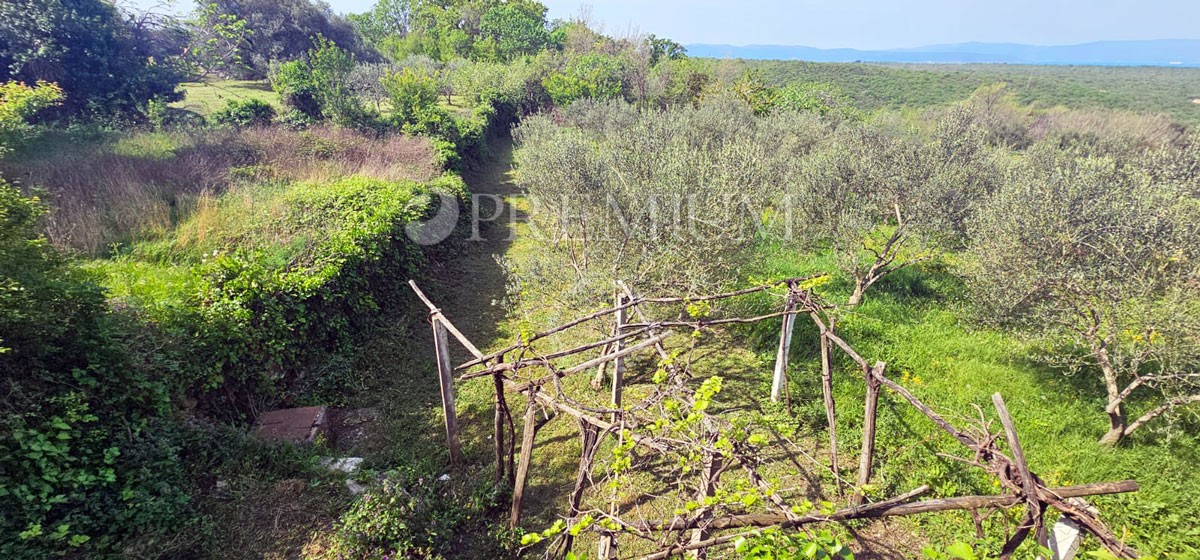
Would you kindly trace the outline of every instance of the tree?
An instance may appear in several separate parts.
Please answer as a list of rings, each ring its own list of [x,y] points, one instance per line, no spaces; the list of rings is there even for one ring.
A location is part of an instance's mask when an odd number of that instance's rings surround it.
[[[135,112],[151,99],[175,100],[181,96],[176,89],[183,76],[174,61],[154,57],[153,42],[141,40],[135,29],[110,2],[99,0],[10,0],[0,4],[0,82],[15,80],[30,83],[42,81],[57,83],[65,95],[62,111],[71,114],[89,112],[103,114]]]
[[[483,14],[480,23],[481,36],[486,40],[492,41],[495,46],[495,60],[508,60],[516,56],[531,55],[541,50],[550,39],[545,22],[546,6],[533,2],[511,2],[494,5]]]
[[[612,99],[621,95],[623,90],[622,79],[622,68],[620,60],[614,56],[595,53],[580,56],[570,59],[565,68],[546,77],[542,83],[555,105],[564,106],[581,98],[600,99]]]
[[[840,119],[851,119],[858,118],[858,111],[854,108],[852,99],[838,86],[830,83],[793,83],[785,86],[778,91],[775,102],[775,109],[815,113],[822,116],[830,116]]]
[[[248,34],[239,46],[238,56],[247,66],[243,77],[258,78],[267,76],[272,61],[288,61],[306,56],[315,38],[322,37],[364,62],[379,61],[378,54],[365,45],[351,24],[333,12],[328,4],[311,0],[214,0],[216,16],[228,16],[244,22]]]
[[[244,54],[249,48],[249,39],[250,33],[246,21],[233,14],[222,13],[216,3],[201,3],[190,21],[191,35],[185,59],[191,67],[189,69],[193,79],[201,80],[210,75],[235,76],[246,74],[249,70]]]
[[[868,289],[887,276],[905,268],[932,259],[941,238],[952,237],[979,198],[991,187],[981,132],[966,119],[942,122],[932,140],[926,143],[915,138],[887,135],[866,125],[843,125],[803,164],[798,179],[793,182],[789,196],[793,214],[791,223],[798,234],[832,250],[840,267],[853,279],[854,289],[846,304],[852,307],[862,302]],[[964,176],[962,169],[972,170]]]
[[[412,0],[379,0],[370,11],[360,14],[350,14],[348,19],[368,44],[378,47],[387,37],[405,37],[410,29],[410,22],[412,15]]]
[[[681,60],[687,58],[686,52],[686,48],[674,41],[666,38],[660,38],[652,34],[648,34],[644,41],[645,48],[650,52],[649,60],[650,66],[656,66],[661,62],[667,60]]]
[[[32,87],[19,82],[0,83],[0,158],[13,147],[29,129],[28,120],[41,110],[56,105],[61,102],[63,95],[62,91],[57,85],[41,82]]]
[[[1045,358],[1072,371],[1096,372],[1104,387],[1109,428],[1100,442],[1113,445],[1163,415],[1200,400],[1200,290],[1200,245],[1200,203],[1178,185],[1151,182],[1145,173],[1107,157],[1081,157],[1047,146],[1038,146],[1016,170],[973,222],[968,276],[975,297],[987,314],[1027,331],[1044,335],[1050,350]],[[1126,411],[1137,406],[1143,413],[1130,422]]]

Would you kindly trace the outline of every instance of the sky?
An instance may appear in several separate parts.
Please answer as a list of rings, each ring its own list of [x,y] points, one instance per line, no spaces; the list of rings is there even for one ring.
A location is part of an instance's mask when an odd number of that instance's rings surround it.
[[[1041,45],[1074,44],[1099,40],[1200,39],[1200,2],[1191,0],[736,0],[541,0],[549,7],[551,19],[576,17],[583,6],[589,6],[593,22],[603,24],[605,33],[618,34],[631,30],[667,37],[684,44],[706,43],[739,45],[756,44],[799,45],[824,48],[886,49],[966,42],[1008,42]],[[338,13],[366,11],[375,0],[327,0]],[[142,3],[154,0],[133,0]]]

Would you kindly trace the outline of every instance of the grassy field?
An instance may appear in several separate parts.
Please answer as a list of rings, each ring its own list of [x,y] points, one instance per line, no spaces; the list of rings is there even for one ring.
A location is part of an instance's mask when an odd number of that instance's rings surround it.
[[[202,116],[207,116],[224,106],[230,100],[260,99],[269,103],[278,110],[282,110],[282,104],[279,96],[266,81],[221,80],[206,82],[193,82],[181,84],[185,95],[183,100],[172,104],[171,107],[196,113]]]
[[[914,109],[943,105],[964,99],[980,86],[1000,82],[1007,82],[1020,101],[1046,107],[1061,105],[1073,108],[1101,107],[1147,113],[1166,113],[1179,122],[1192,125],[1200,124],[1200,105],[1194,102],[1200,95],[1200,69],[1144,67],[1096,67],[989,65],[905,65],[826,63],[794,61],[739,61],[740,65],[760,71],[768,81],[778,84],[794,82],[828,82],[841,86],[862,109]]]

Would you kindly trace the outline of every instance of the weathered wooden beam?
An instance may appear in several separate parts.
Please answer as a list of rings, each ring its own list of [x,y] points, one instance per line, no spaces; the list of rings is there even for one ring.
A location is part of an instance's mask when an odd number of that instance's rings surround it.
[[[542,364],[546,360],[553,360],[578,354],[599,348],[608,348],[615,342],[619,340],[627,340],[644,334],[653,332],[654,327],[646,327],[635,330],[628,330],[623,333],[604,339],[572,348],[541,355],[534,359],[527,359],[506,363],[498,362],[486,369],[463,374],[459,377],[459,381],[464,381],[476,378],[489,376],[495,373],[502,373]],[[458,371],[479,365],[467,362],[454,368]],[[609,350],[602,350],[603,354],[608,354]]]
[[[533,334],[523,341],[459,366],[460,369],[483,364],[500,356],[521,348],[536,340],[559,333],[579,325],[616,312],[620,309],[627,309],[645,303],[665,304],[670,303],[687,303],[725,299],[759,292],[774,288],[781,285],[798,284],[829,275],[819,274],[807,277],[781,280],[744,289],[720,294],[705,296],[651,298],[642,297],[633,298],[618,308],[610,308],[597,311],[548,330]],[[636,325],[627,325],[631,327]]]
[[[795,315],[790,313],[785,315],[782,322],[780,338],[777,350],[777,357],[774,368],[771,395],[771,402],[779,402],[782,396],[784,386],[787,382],[787,368],[795,319]],[[785,313],[793,310],[795,306],[793,294],[789,293],[785,307]]]
[[[455,397],[446,327],[440,316],[435,315],[431,320],[434,334],[435,352],[438,370],[441,397],[443,408],[444,423],[451,464],[457,464],[461,458],[461,448],[458,435]]]
[[[479,360],[484,357],[481,351],[460,331],[454,326],[439,308],[432,303],[420,289],[414,281],[410,280],[409,284],[416,294],[429,308],[432,316],[439,317],[448,331],[473,355]]]
[[[863,437],[858,476],[856,483],[856,490],[852,500],[852,505],[861,505],[864,499],[863,488],[870,482],[873,466],[877,420],[877,412],[880,389],[880,384],[875,376],[882,376],[886,368],[886,364],[878,361],[866,377],[866,389]]]
[[[613,355],[617,356],[613,361],[613,373],[611,393],[611,404],[613,409],[619,411],[622,406],[625,367],[623,351],[624,347],[624,340],[616,340]],[[615,299],[616,306],[619,310],[615,314],[615,333],[621,333],[627,320],[627,309],[620,308],[627,300],[623,294],[618,292]],[[663,339],[659,338],[657,342],[651,343],[650,346],[660,343]],[[614,421],[618,416],[620,412],[614,412]]]
[[[568,368],[538,379],[510,386],[509,391],[523,392],[535,387],[539,387],[553,381],[556,377],[560,379],[596,367],[600,364],[619,359],[641,351],[657,344],[669,337],[671,333],[669,331],[635,345],[607,355],[596,358],[575,366]]]
[[[700,486],[697,495],[697,501],[701,504],[705,503],[705,499],[714,496],[724,460],[718,453],[706,453],[704,457],[703,470],[701,474]],[[693,529],[690,540],[692,544],[699,543],[710,538],[711,532],[706,525]],[[695,549],[693,557],[699,560],[708,559],[707,549]],[[698,521],[703,525],[703,520],[711,519],[711,508],[704,507]]]
[[[503,380],[502,376],[497,375],[493,377],[494,393],[494,435],[496,470],[496,481],[498,485],[504,480],[506,473],[506,426],[507,402]]]
[[[830,342],[823,331],[819,339],[822,367],[821,374],[823,399],[829,433],[831,469],[836,475],[840,473],[840,469],[838,457],[838,444],[836,420],[836,407],[833,392],[832,365],[832,358],[830,350]],[[841,496],[842,485],[835,485]]]
[[[537,417],[537,407],[532,396],[527,402],[523,426],[523,434],[514,487],[510,515],[510,526],[515,529],[520,523],[522,503],[527,484],[527,480],[536,433],[540,427]]]
[[[1012,453],[1023,488],[1028,509],[1027,515],[1032,520],[1039,546],[1046,547],[1048,543],[1044,517],[1045,506],[1038,497],[1038,482],[1031,473],[1013,421],[1001,394],[997,392],[993,395],[992,400],[1005,432],[1009,448]],[[1002,560],[1006,560],[1011,556],[1012,550],[1006,554],[1002,554]]]
[[[644,556],[639,560],[659,560],[672,557],[691,550],[704,550],[711,547],[734,541],[740,538],[753,536],[756,532],[727,535],[685,545],[677,545],[671,546],[651,555]],[[929,491],[929,486],[922,486],[912,491],[885,501],[843,511],[853,510],[862,513],[875,509],[885,508],[889,505],[903,502]],[[777,523],[770,524],[786,528],[794,527],[810,523],[803,518],[796,517],[787,521],[783,524]],[[822,517],[818,522],[840,520],[829,517]],[[719,529],[710,523],[705,525],[711,529]],[[839,519],[851,519],[856,517],[843,517]],[[751,516],[737,516],[741,517],[753,517]],[[743,525],[743,527],[756,525]]]
[[[1005,508],[1022,503],[1025,498],[1012,494],[985,496],[968,496],[926,500],[909,503],[900,503],[926,492],[929,487],[923,487],[907,494],[881,502],[842,509],[827,515],[806,515],[791,519],[781,513],[768,513],[718,517],[708,521],[707,526],[713,530],[719,530],[748,527],[776,527],[787,528],[817,523],[859,519],[904,516],[955,510],[968,510],[992,508]],[[1118,494],[1138,491],[1139,487],[1136,481],[1127,481],[1088,484],[1048,489],[1046,491],[1065,498]],[[679,531],[694,529],[695,519],[678,517],[670,520],[645,522],[631,522],[626,525],[632,530],[646,532]]]

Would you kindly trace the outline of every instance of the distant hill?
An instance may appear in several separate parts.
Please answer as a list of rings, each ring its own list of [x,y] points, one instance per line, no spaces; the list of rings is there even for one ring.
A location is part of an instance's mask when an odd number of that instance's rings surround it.
[[[823,49],[800,46],[758,45],[741,46],[702,44],[686,45],[690,56],[708,58],[732,58],[770,60],[800,60],[820,62],[953,63],[986,63],[1048,65],[1149,66],[1171,66],[1200,67],[1200,40],[1181,39],[1177,40],[1107,41],[1065,46],[1042,46],[1002,43],[965,43],[890,50]]]

